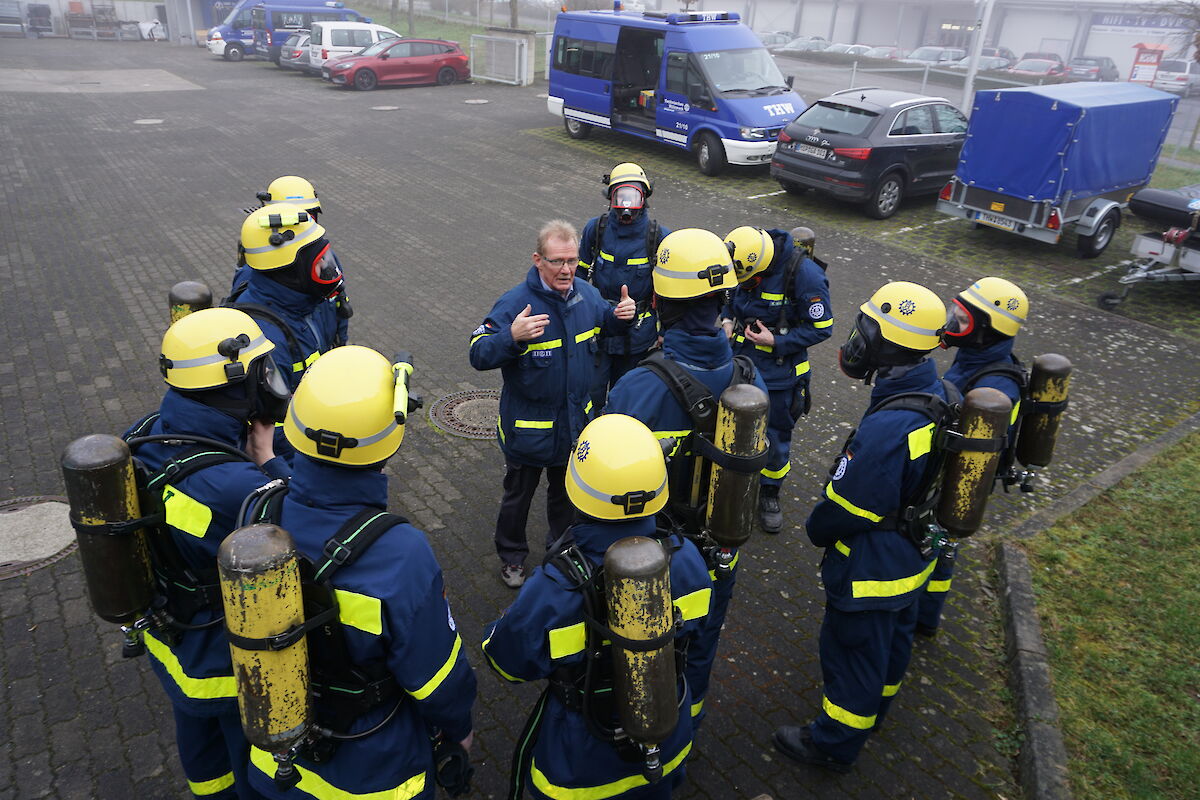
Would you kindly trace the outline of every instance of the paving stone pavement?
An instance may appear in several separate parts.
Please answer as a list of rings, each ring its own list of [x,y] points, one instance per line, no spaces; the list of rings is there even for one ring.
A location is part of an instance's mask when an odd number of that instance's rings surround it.
[[[653,213],[671,228],[698,226],[722,233],[740,224],[811,225],[828,261],[837,320],[833,341],[813,349],[816,410],[798,426],[784,501],[789,526],[780,537],[756,537],[747,548],[715,673],[708,721],[699,736],[680,798],[1017,797],[1012,756],[1019,744],[1004,683],[1003,640],[987,541],[1198,408],[1200,364],[1193,347],[1195,307],[1172,295],[1169,315],[1105,314],[1059,287],[1079,266],[1007,238],[944,235],[945,246],[904,230],[932,215],[931,202],[918,201],[884,224],[814,198],[747,197],[777,190],[761,169],[705,180],[682,153],[609,134],[573,143],[545,111],[544,88],[465,85],[348,92],[255,61],[229,65],[197,49],[138,43],[11,40],[0,49],[0,318],[5,323],[0,358],[0,498],[62,494],[57,458],[68,441],[89,432],[118,432],[159,402],[156,348],[167,323],[166,289],[179,279],[202,279],[222,294],[231,274],[242,208],[276,175],[301,173],[315,182],[327,211],[322,219],[346,269],[355,311],[351,341],[415,354],[414,390],[431,400],[453,391],[499,387],[499,374],[473,372],[466,360],[467,337],[499,294],[522,279],[540,222],[559,215],[579,224],[602,209],[599,176],[619,161],[639,160],[656,182]],[[850,776],[832,778],[780,759],[769,746],[773,727],[811,719],[821,699],[816,637],[822,609],[818,555],[799,527],[844,436],[866,406],[867,389],[836,374],[836,350],[859,303],[886,279],[915,279],[947,297],[981,274],[1020,263],[1031,281],[1034,312],[1020,352],[1065,351],[1078,368],[1059,452],[1037,495],[996,497],[988,530],[967,544],[943,631],[935,642],[921,642],[893,712]],[[186,798],[165,697],[143,660],[121,660],[119,635],[91,614],[75,557],[0,584],[0,798]],[[499,582],[490,539],[504,467],[494,443],[457,439],[415,420],[389,469],[392,502],[429,533],[480,681],[476,748],[478,797],[502,797],[512,745],[537,689],[507,686],[487,670],[477,645],[483,628],[513,597]],[[196,90],[43,94],[9,91],[9,70],[81,68],[164,70],[199,86]],[[529,527],[535,543],[545,534],[539,498]]]

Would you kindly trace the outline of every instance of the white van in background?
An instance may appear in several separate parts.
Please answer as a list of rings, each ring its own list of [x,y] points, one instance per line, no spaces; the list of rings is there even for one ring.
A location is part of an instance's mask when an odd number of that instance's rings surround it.
[[[401,38],[399,34],[387,27],[380,24],[342,21],[312,22],[309,46],[309,71],[319,74],[326,61],[353,54],[378,41],[386,39]]]

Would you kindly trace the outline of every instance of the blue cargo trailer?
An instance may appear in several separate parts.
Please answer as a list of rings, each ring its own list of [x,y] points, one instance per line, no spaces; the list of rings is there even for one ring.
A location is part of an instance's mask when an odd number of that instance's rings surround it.
[[[1045,242],[1057,243],[1069,225],[1078,233],[1078,250],[1083,257],[1095,257],[1107,247],[1121,222],[1121,213],[1131,195],[1149,182],[1180,98],[1145,86],[1127,83],[1069,84],[977,91],[967,134],[954,178],[942,189],[937,208],[941,212]]]

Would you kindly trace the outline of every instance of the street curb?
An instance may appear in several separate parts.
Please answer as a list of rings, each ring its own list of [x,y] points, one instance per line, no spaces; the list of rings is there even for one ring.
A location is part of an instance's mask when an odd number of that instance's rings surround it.
[[[1063,739],[1044,641],[1037,613],[1030,566],[1026,553],[1011,540],[997,543],[997,565],[1001,586],[1010,688],[1016,700],[1017,712],[1024,739],[1018,758],[1019,779],[1027,800],[1070,800],[1067,753]],[[1012,534],[1016,540],[1027,539],[1051,526],[1060,518],[1074,511],[1136,470],[1146,465],[1156,456],[1200,428],[1200,416],[1198,412],[1103,471],[1022,523]]]

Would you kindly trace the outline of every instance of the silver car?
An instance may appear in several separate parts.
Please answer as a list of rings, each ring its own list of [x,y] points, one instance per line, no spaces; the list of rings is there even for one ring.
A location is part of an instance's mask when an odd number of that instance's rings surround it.
[[[281,69],[296,70],[309,75],[315,74],[310,69],[309,62],[308,47],[310,36],[308,30],[302,30],[291,33],[281,47],[278,65]]]

